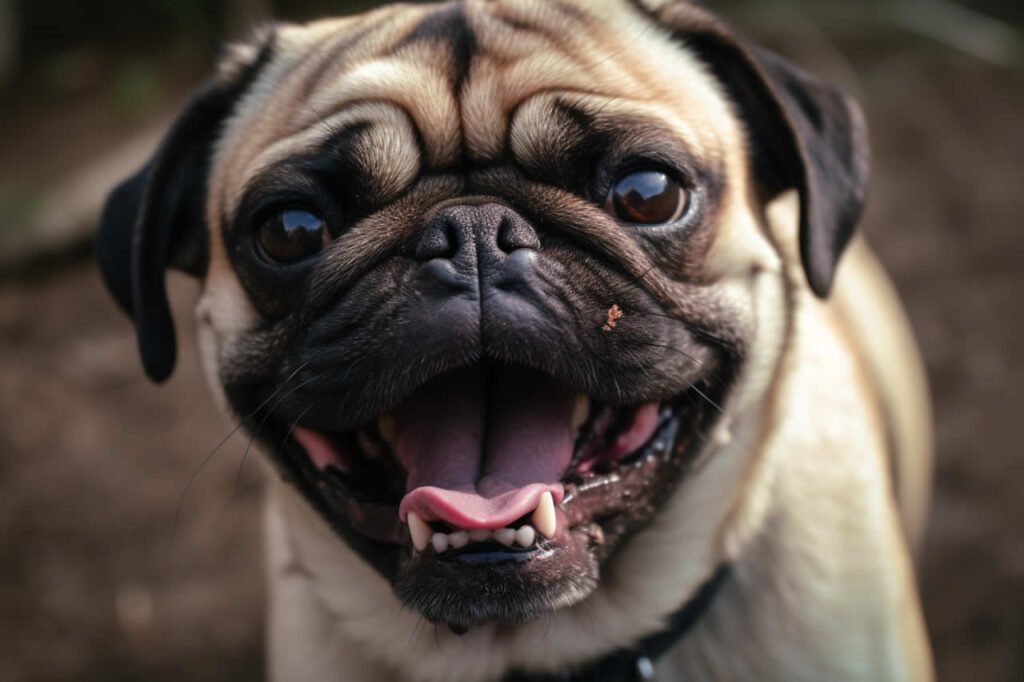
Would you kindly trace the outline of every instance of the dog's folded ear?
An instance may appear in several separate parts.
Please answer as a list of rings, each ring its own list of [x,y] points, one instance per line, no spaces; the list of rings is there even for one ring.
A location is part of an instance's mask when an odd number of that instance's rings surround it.
[[[748,127],[755,174],[768,198],[788,189],[797,189],[800,196],[800,245],[802,262],[811,289],[822,298],[829,295],[839,260],[853,234],[864,204],[869,162],[867,131],[859,106],[843,93],[770,52],[752,45],[718,19],[689,3],[677,0],[633,0],[639,8],[664,26],[690,50],[699,56],[721,83]]]
[[[170,266],[201,278],[207,269],[209,238],[205,214],[210,157],[223,124],[273,53],[273,29],[263,29],[250,44],[232,47],[215,75],[193,94],[148,162],[138,172],[120,184],[108,196],[100,218],[95,250],[104,281],[120,307],[134,319],[144,370],[153,381],[161,382],[170,376],[176,361],[175,333],[165,286],[166,269]]]

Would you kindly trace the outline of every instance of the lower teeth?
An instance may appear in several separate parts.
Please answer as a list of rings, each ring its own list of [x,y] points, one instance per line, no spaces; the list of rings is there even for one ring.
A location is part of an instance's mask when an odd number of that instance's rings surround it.
[[[507,547],[517,546],[523,548],[528,548],[535,545],[538,535],[537,531],[530,525],[525,525],[518,528],[503,528],[494,530],[476,529],[469,531],[461,530],[448,533],[435,532],[430,536],[429,545],[438,554],[443,553],[449,550],[460,550],[471,544],[477,544],[492,541]]]

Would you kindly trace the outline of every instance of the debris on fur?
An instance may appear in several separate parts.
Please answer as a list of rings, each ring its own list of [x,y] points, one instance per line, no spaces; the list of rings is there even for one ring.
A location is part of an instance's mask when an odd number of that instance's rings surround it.
[[[617,304],[613,304],[607,311],[607,319],[606,323],[603,327],[603,331],[608,332],[612,331],[617,325],[617,321],[623,317],[624,313]]]

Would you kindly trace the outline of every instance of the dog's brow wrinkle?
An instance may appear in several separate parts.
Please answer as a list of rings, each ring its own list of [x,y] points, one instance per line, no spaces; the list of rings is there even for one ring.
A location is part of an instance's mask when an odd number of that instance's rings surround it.
[[[322,88],[334,76],[361,61],[389,53],[408,31],[410,26],[426,9],[420,9],[410,12],[410,8],[392,5],[382,7],[363,18],[344,27],[338,35],[331,36],[326,43],[311,51],[320,58],[311,73],[304,78],[306,85],[304,102],[308,100],[312,93]]]
[[[654,27],[654,23],[649,23],[637,33],[635,37],[626,44],[597,62],[590,65],[591,67],[598,66],[613,59],[626,51],[632,47],[648,33]]]
[[[447,42],[453,59],[454,79],[453,89],[458,93],[469,72],[470,63],[477,50],[476,38],[461,5],[440,8],[431,12],[417,24],[413,30],[396,46],[396,50],[418,41],[431,42]]]
[[[331,69],[343,63],[347,56],[369,41],[377,34],[380,27],[388,25],[391,19],[390,15],[383,15],[374,19],[359,23],[358,28],[354,27],[350,30],[341,32],[338,36],[333,37],[328,43],[317,50],[310,51],[308,58],[319,60],[312,72],[304,78],[304,85],[300,93],[300,101],[308,101],[312,93],[319,89]]]

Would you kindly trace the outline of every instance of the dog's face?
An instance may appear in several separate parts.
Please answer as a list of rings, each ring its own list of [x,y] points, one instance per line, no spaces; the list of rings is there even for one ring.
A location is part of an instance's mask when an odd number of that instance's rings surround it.
[[[765,229],[764,205],[786,188],[801,196],[800,241],[805,271],[813,289],[823,295],[858,214],[863,188],[863,143],[856,112],[842,97],[770,56],[752,53],[715,20],[682,2],[480,0],[456,4],[388,7],[356,19],[277,27],[229,55],[214,79],[188,106],[151,163],[112,195],[104,216],[99,251],[109,285],[137,322],[146,370],[156,379],[167,377],[174,363],[174,339],[161,281],[168,264],[203,278],[200,324],[205,361],[232,411],[339,536],[387,578],[407,607],[458,630],[489,622],[522,623],[580,602],[597,589],[610,562],[631,551],[627,541],[660,513],[694,464],[714,455],[711,435],[739,391],[763,333],[757,283],[764,272],[781,272],[789,258]]]

